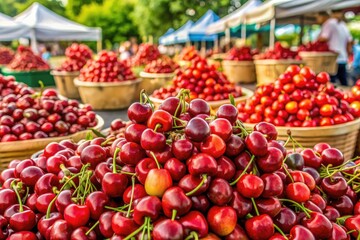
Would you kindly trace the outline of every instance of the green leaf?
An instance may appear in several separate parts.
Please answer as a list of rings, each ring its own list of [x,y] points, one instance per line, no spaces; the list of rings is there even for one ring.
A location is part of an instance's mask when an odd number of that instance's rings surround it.
[[[87,132],[85,139],[88,140],[92,140],[94,138],[92,132],[88,131],[90,132]]]
[[[229,97],[230,102],[233,106],[237,107],[236,106],[235,100],[232,94],[230,94]]]
[[[97,130],[92,128],[88,130],[91,130],[93,134],[94,134],[98,137],[101,137],[106,138],[106,136]]]

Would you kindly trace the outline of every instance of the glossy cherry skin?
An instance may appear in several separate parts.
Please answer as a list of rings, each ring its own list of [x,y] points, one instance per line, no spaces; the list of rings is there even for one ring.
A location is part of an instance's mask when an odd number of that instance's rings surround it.
[[[71,237],[71,240],[96,240],[97,238],[95,231],[93,230],[88,233],[89,229],[90,228],[84,227],[80,227],[76,229],[72,232],[70,239]]]
[[[283,154],[278,148],[270,147],[268,149],[268,153],[266,156],[257,158],[256,161],[257,165],[263,173],[270,173],[280,169],[282,165],[283,161]]]
[[[215,134],[222,138],[225,142],[228,141],[231,136],[233,131],[231,123],[226,119],[224,118],[217,118],[209,124],[210,128],[211,134]]]
[[[226,148],[225,155],[229,157],[234,157],[238,155],[245,149],[245,145],[244,140],[240,137],[236,135],[232,134],[226,142]]]
[[[21,212],[19,211],[17,212],[12,215],[9,220],[9,227],[14,230],[17,231],[30,231],[36,224],[36,218],[35,213],[31,210],[25,210]]]
[[[196,176],[190,175],[192,174],[187,174],[179,181],[178,186],[182,188],[185,192],[189,192],[191,191],[199,185],[202,180],[202,177]],[[197,195],[199,195],[205,192],[208,188],[209,187],[211,178],[208,176],[206,180],[202,186],[194,193],[193,192],[192,196]]]
[[[282,180],[277,174],[273,173],[267,173],[269,174],[265,174],[261,175],[261,179],[263,180],[264,184],[264,189],[262,193],[262,197],[275,197],[281,195],[283,191],[283,182]]]
[[[105,161],[107,156],[106,152],[101,146],[95,145],[91,145],[86,147],[81,151],[81,155],[80,155],[82,163],[85,164],[90,163],[92,169],[95,169],[98,164]]]
[[[231,207],[225,206],[221,207],[217,206],[214,206],[209,209],[207,216],[207,220],[209,224],[210,229],[215,233],[220,236],[224,236],[228,235],[235,229],[237,221],[237,215],[235,210]]]
[[[165,191],[173,184],[171,176],[168,170],[167,169],[163,169],[153,168],[155,169],[151,169],[147,175],[145,182],[145,189],[147,194],[151,196],[155,196],[162,197]]]
[[[239,218],[243,218],[253,210],[253,206],[251,201],[250,200],[250,199],[245,198],[238,193],[237,191],[233,191],[233,196],[228,205],[234,208],[237,214],[238,219]]]
[[[214,204],[218,206],[221,206],[226,204],[231,200],[233,191],[230,185],[225,179],[220,178],[216,178],[211,181],[209,188],[207,192],[207,195],[210,201]]]
[[[226,236],[225,240],[247,240],[249,239],[245,231],[240,225],[236,225],[236,226],[233,232],[232,232],[228,235]]]
[[[336,177],[327,177],[322,179],[321,186],[322,190],[329,196],[333,198],[338,198],[345,194],[348,186],[345,179],[344,178],[335,176]]]
[[[36,203],[36,209],[41,213],[46,214],[48,207],[50,203],[56,196],[54,193],[45,193],[39,196],[38,197]],[[56,211],[56,207],[54,203],[50,209],[50,212],[52,212]]]
[[[260,198],[255,201],[256,203],[260,214],[266,214],[273,218],[281,211],[281,205],[280,201],[276,198],[275,197],[272,197],[268,198]]]
[[[286,196],[292,200],[299,202],[304,202],[310,199],[310,190],[307,186],[307,185],[301,182],[297,182],[293,183],[290,183],[286,188]]]
[[[185,195],[184,190],[179,187],[172,187],[168,189],[167,189],[164,194],[162,198],[162,208],[164,213],[167,217],[171,218],[173,209],[177,211],[177,216],[181,216],[189,212],[192,206],[192,202],[190,198],[189,197]]]
[[[194,117],[196,118],[192,118],[188,123],[185,128],[185,134],[188,139],[195,142],[200,142],[210,135],[210,128],[207,122],[204,120],[198,117]]]
[[[39,221],[38,220],[37,227],[39,232],[45,237],[48,230],[55,222],[56,221],[60,219],[63,219],[63,217],[60,213],[56,212],[52,212],[54,213],[50,213],[50,217],[48,218],[47,219],[45,214]]]
[[[162,151],[166,146],[166,138],[164,134],[153,131],[155,130],[149,129],[147,129],[142,132],[140,143],[142,148],[146,150],[155,151]]]
[[[195,210],[202,212],[207,212],[210,207],[210,201],[207,196],[203,195],[198,195],[200,196],[191,196],[192,205],[192,209]]]
[[[19,231],[21,232],[17,232],[9,236],[7,239],[8,240],[38,240],[38,238],[35,233],[28,231]]]
[[[282,207],[280,211],[274,218],[274,223],[285,233],[289,233],[292,227],[296,225],[297,223],[297,217],[294,211],[289,208],[285,207]]]
[[[103,192],[110,197],[121,197],[123,194],[128,184],[128,179],[126,175],[125,174],[117,173],[106,173],[103,178],[101,184]]]
[[[140,124],[132,124],[127,127],[126,126],[125,133],[125,139],[129,142],[134,142],[140,144],[141,137],[142,133],[148,128],[144,125]]]
[[[212,176],[216,175],[217,171],[217,163],[215,159],[211,156],[207,154],[203,153],[199,153],[199,154],[194,155],[188,160],[187,164],[188,170],[191,175],[198,176],[203,174],[207,174],[208,176]]]
[[[0,214],[3,214],[8,207],[10,206],[18,203],[16,195],[14,191],[10,189],[1,189],[0,192]]]
[[[333,166],[338,166],[344,163],[344,157],[342,153],[342,152],[335,148],[329,148],[322,151],[321,156],[322,164],[326,166],[330,164]]]
[[[236,107],[231,104],[225,104],[220,106],[216,113],[216,116],[219,118],[224,118],[228,120],[232,124],[234,124],[237,119],[238,111]]]
[[[222,156],[216,160],[218,165],[217,170],[216,177],[221,178],[225,180],[229,181],[234,177],[236,170],[235,166],[232,160],[224,156]]]
[[[181,161],[183,161],[191,157],[191,154],[192,156],[194,146],[193,146],[192,142],[186,139],[179,139],[181,140],[177,140],[172,143],[172,152],[177,159]]]
[[[193,231],[197,232],[198,236],[201,238],[205,237],[208,233],[209,230],[208,223],[203,215],[203,214],[198,211],[192,211],[187,214],[179,219],[179,221],[184,228],[185,234],[189,235],[191,231]]]
[[[328,238],[331,236],[332,230],[332,224],[329,219],[325,217],[322,213],[314,212],[312,212],[308,214],[310,214],[310,218],[304,217],[301,221],[302,225],[307,228],[311,231],[315,238],[319,239]]]
[[[168,170],[171,176],[171,177],[174,181],[178,181],[184,176],[185,176],[187,169],[186,170],[186,165],[182,162],[175,158],[170,158],[172,159],[167,160],[164,166],[164,169]]]
[[[252,154],[259,157],[264,156],[268,153],[267,147],[268,149],[268,144],[266,138],[259,132],[255,131],[251,133],[245,138],[245,143],[247,147],[251,154]]]
[[[245,228],[248,235],[251,239],[262,240],[269,239],[274,233],[274,229],[273,222],[270,216],[266,214],[261,214],[261,215],[253,217],[245,221]]]
[[[353,213],[354,206],[353,203],[349,197],[345,195],[342,196],[332,201],[331,201],[330,205],[337,209],[341,216],[350,215],[354,214]]]
[[[196,116],[200,114],[205,114],[210,115],[210,107],[206,101],[202,99],[195,99],[191,101],[190,102],[188,111],[192,117]]]
[[[350,240],[350,238],[347,233],[345,228],[333,222],[332,221],[332,225],[333,227],[331,237],[330,236],[329,240]]]
[[[71,197],[72,199],[72,191],[70,190],[65,190],[61,192],[60,192],[55,202],[55,205],[58,211],[63,214],[64,211],[66,207],[72,203],[73,203]]]
[[[290,233],[289,240],[301,240],[305,239],[310,240],[314,240],[316,239],[310,230],[305,227],[301,225],[295,225],[295,226],[291,228]]]
[[[301,153],[302,157],[303,157],[305,166],[311,167],[316,169],[320,167],[322,161],[320,157],[315,154],[315,151],[309,148],[305,148]]]
[[[136,224],[132,218],[127,218],[127,217],[123,215],[123,213],[118,212],[114,214],[111,220],[111,227],[115,234],[122,235],[126,236],[130,234],[134,231],[140,226]]]
[[[39,178],[44,175],[44,171],[39,168],[40,167],[34,166],[30,166],[26,168],[21,172],[20,177],[21,181],[29,187],[34,187]]]
[[[135,170],[137,178],[141,184],[142,183],[144,186],[146,178],[150,170],[153,169],[157,168],[156,161],[151,158],[145,158],[141,160],[140,160],[138,164],[136,165]]]
[[[78,205],[73,203],[67,206],[64,211],[64,218],[67,222],[71,226],[74,228],[80,227],[86,225],[90,218],[90,212],[89,208],[85,205]]]
[[[103,237],[104,236],[105,238],[109,238],[114,235],[114,232],[112,228],[112,217],[114,216],[115,212],[109,211],[101,214],[99,220],[99,230]]]
[[[144,197],[147,195],[144,186],[141,184],[135,184],[134,187],[134,189],[131,188],[133,188],[132,186],[128,186],[124,192],[122,197],[125,204],[129,204],[130,202],[132,191],[133,189],[133,201],[137,199],[139,199]]]
[[[52,238],[57,239],[70,239],[72,229],[67,221],[61,219],[56,221],[55,222],[51,228],[50,235]]]
[[[350,234],[355,238],[357,238],[360,234],[358,231],[360,228],[360,215],[356,215],[351,217],[350,217],[345,220],[344,225],[348,231],[355,230],[355,231]]]
[[[159,124],[160,127],[157,128],[157,132],[166,132],[171,130],[173,125],[173,119],[171,114],[163,110],[157,110],[153,112],[153,113],[149,118],[147,124],[148,128],[153,129],[155,129],[158,124]]]
[[[276,140],[278,134],[276,129],[274,125],[270,123],[264,122],[263,122],[256,124],[254,127],[254,131],[257,131],[265,135],[268,140]]]
[[[236,188],[239,193],[243,196],[249,198],[255,198],[259,197],[262,193],[264,189],[264,184],[263,180],[259,177],[255,175],[249,174],[244,174],[239,180],[236,185]]]
[[[97,191],[90,193],[87,197],[85,203],[89,209],[90,213],[90,217],[95,220],[98,220],[101,215],[105,210],[105,206],[108,204],[109,200],[108,196],[104,193],[101,191]]]
[[[161,207],[161,202],[159,198],[155,196],[147,196],[143,198],[142,198],[135,207],[134,209],[133,216],[135,222],[140,225],[144,223],[145,219],[145,217],[149,217],[153,221],[157,219],[160,213]]]
[[[140,160],[146,157],[146,154],[139,144],[132,142],[127,142],[121,147],[120,156],[121,162],[123,162],[123,163],[135,166]]]
[[[171,239],[183,239],[184,235],[184,231],[183,227],[178,221],[169,219],[165,219],[156,224],[153,230],[153,236],[154,240]]]
[[[146,123],[152,113],[152,109],[149,104],[144,104],[137,102],[135,102],[129,106],[128,111],[127,113],[130,120],[136,123]]]
[[[304,160],[303,156],[299,153],[292,153],[288,155],[285,162],[289,169],[296,170],[302,170],[304,166]]]

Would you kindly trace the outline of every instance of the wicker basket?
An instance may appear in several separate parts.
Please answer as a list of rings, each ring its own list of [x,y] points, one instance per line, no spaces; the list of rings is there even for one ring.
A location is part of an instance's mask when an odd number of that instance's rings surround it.
[[[224,74],[228,77],[229,81],[230,81],[234,83],[252,83],[256,81],[256,75],[255,66],[253,61],[239,61],[223,60],[222,62],[222,66]]]
[[[137,98],[138,92],[138,87],[141,81],[141,79],[125,81],[121,82],[109,82],[99,83],[79,81],[78,79],[74,79],[74,84],[78,87],[82,102],[90,104],[94,108],[92,109],[100,110],[121,109],[126,108]]]
[[[78,71],[74,72],[56,71],[54,70],[50,72],[52,76],[53,75],[57,89],[58,89],[59,93],[65,97],[73,99],[79,99],[80,97],[77,87],[74,84],[74,79],[79,76],[79,72]]]
[[[318,127],[294,127],[290,128],[284,127],[276,127],[278,134],[278,139],[286,141],[288,137],[287,132],[290,129],[293,137],[305,148],[312,148],[316,144],[321,142],[325,142],[329,144],[333,147],[338,149],[342,151],[346,160],[353,158],[355,152],[356,144],[358,137],[360,126],[360,119],[358,119],[353,121],[342,124],[332,126]],[[246,129],[253,129],[254,124],[245,124],[244,125]],[[292,148],[292,144],[288,144],[289,149]]]
[[[317,73],[322,72],[327,72],[331,75],[333,75],[337,73],[337,68],[338,68],[336,60],[338,55],[337,53],[331,52],[316,52],[312,51],[308,52],[302,51],[303,52],[299,52],[299,56],[303,59],[304,63]]]
[[[256,75],[257,83],[260,84],[264,84],[274,82],[278,77],[281,74],[286,70],[288,66],[294,64],[298,65],[303,64],[303,61],[296,60],[290,59],[276,60],[270,59],[267,59],[263,60],[254,60],[256,71]]]
[[[242,88],[243,96],[235,98],[235,103],[237,104],[245,101],[253,95],[253,91],[250,90],[245,88]],[[217,110],[220,106],[231,102],[227,99],[226,100],[214,101],[208,102],[208,103],[212,109],[213,110]],[[150,96],[150,100],[153,102],[155,109],[158,109],[161,104],[164,100],[156,98]]]
[[[170,83],[174,76],[174,73],[154,73],[140,72],[140,77],[142,78],[142,82],[139,85],[139,90],[140,92],[143,88],[145,90],[147,94],[152,94],[155,90],[165,86],[169,83]]]
[[[7,168],[9,162],[15,159],[21,160],[29,158],[36,152],[45,148],[49,143],[54,142],[59,142],[66,139],[71,139],[76,142],[81,141],[79,140],[84,139],[89,132],[92,133],[92,130],[85,130],[71,135],[59,137],[38,139],[27,140],[14,142],[6,142],[0,143],[0,170]],[[101,130],[104,125],[104,120],[99,116],[96,117],[98,122],[94,129]]]

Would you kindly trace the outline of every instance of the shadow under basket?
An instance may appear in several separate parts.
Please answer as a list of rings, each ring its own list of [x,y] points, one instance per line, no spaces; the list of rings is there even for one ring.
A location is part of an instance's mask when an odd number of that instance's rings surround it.
[[[96,82],[87,82],[74,79],[74,83],[78,88],[82,102],[90,105],[96,110],[105,110],[120,109],[127,108],[138,96],[138,87],[142,79],[131,80],[119,82],[104,82],[100,83]]]
[[[54,142],[59,142],[63,140],[70,139],[76,142],[80,141],[81,139],[85,139],[88,133],[93,134],[91,130],[85,130],[70,135],[59,137],[48,138],[25,140],[21,141],[9,142],[4,142],[0,143],[0,170],[7,168],[8,164],[13,160],[23,160],[31,157],[35,153],[39,151],[44,149],[49,143]],[[100,131],[104,125],[104,120],[97,114],[97,125],[93,129]]]
[[[330,146],[339,149],[344,155],[346,161],[353,158],[355,153],[356,145],[359,133],[360,125],[360,118],[350,122],[331,126],[317,127],[280,127],[276,126],[278,133],[278,140],[286,141],[288,137],[287,131],[290,130],[293,138],[300,144],[305,148],[312,148],[318,143],[324,142],[330,144]],[[244,123],[245,129],[253,130],[254,124],[250,124]],[[290,143],[287,145],[288,149],[292,149],[292,144]]]

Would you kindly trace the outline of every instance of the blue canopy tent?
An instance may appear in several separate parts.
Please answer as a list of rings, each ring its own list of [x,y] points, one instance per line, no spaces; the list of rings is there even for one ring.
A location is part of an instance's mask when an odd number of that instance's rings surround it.
[[[217,38],[217,34],[215,34],[207,35],[206,31],[207,27],[220,19],[218,15],[215,14],[212,10],[208,10],[191,28],[189,31],[188,36],[188,40],[191,41],[215,41]]]
[[[166,41],[161,43],[161,44],[165,45],[169,45],[177,43],[177,40],[180,36],[180,38],[187,33],[189,29],[193,26],[194,22],[191,20],[189,20],[182,26],[178,29],[171,33],[167,36],[166,37]]]
[[[169,28],[164,35],[162,35],[159,39],[159,43],[162,44],[166,44],[167,40],[171,33],[172,35],[172,33],[176,31],[172,28]]]

